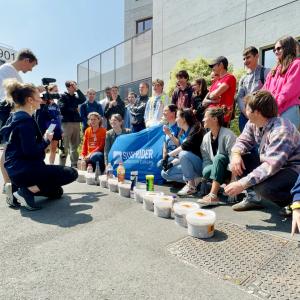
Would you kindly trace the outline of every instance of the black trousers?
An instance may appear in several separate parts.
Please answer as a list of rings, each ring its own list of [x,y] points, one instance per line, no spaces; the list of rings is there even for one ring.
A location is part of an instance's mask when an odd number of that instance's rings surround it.
[[[292,196],[290,192],[294,185],[298,177],[298,173],[290,168],[281,168],[277,173],[258,184],[252,187],[256,193],[262,198],[275,202],[278,206],[284,207],[292,202]],[[261,164],[257,152],[253,152],[243,155],[243,159],[246,169],[242,177],[244,177]]]
[[[76,180],[78,176],[78,173],[76,169],[70,167],[55,165],[41,165],[39,166],[33,166],[30,170],[26,171],[14,176],[10,176],[13,186],[13,191],[21,187],[28,187],[36,185],[39,187],[40,191],[39,195],[50,195],[54,192],[60,187],[64,185],[68,184]]]

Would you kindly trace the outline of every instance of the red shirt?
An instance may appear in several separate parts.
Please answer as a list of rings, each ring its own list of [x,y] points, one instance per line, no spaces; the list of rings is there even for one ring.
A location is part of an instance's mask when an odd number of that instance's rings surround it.
[[[228,112],[225,116],[224,119],[225,122],[229,122],[231,117],[232,109],[233,111],[234,98],[236,90],[236,78],[231,74],[227,73],[226,75],[220,78],[214,82],[210,88],[210,92],[214,91],[215,90],[223,83],[224,83],[230,87],[220,96],[220,102],[217,104],[212,104],[208,106],[210,107],[226,105]]]
[[[91,153],[96,152],[103,152],[104,150],[106,134],[106,129],[101,127],[97,129],[98,130],[94,133],[91,127],[88,127],[85,131],[84,138],[81,155],[86,156]]]

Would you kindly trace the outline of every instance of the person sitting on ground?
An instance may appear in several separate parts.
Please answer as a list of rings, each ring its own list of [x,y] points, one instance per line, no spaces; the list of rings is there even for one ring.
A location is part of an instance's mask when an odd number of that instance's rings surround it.
[[[298,228],[298,233],[300,233],[300,174],[291,192],[293,198],[293,202],[291,206],[290,206],[293,212],[292,217],[292,229],[291,231],[292,237],[297,230]]]
[[[132,132],[138,132],[146,128],[145,124],[145,120],[144,118],[146,105],[149,99],[148,93],[149,91],[149,84],[146,82],[141,82],[139,85],[139,91],[140,95],[137,98],[135,104],[131,107],[130,111],[131,115],[131,128]]]
[[[105,116],[107,120],[111,120],[110,119],[113,114],[119,114],[123,117],[121,118],[124,119],[125,109],[125,104],[122,99],[121,99],[119,94],[119,90],[118,86],[115,85],[111,87],[111,96],[110,100],[106,105],[104,112],[104,116]],[[108,130],[112,129],[111,128],[110,122],[108,122],[107,127]]]
[[[126,105],[124,121],[124,128],[126,128],[130,129],[131,127],[131,122],[132,120],[130,110],[131,112],[131,109],[135,103],[136,101],[136,94],[133,92],[129,92],[128,95],[127,100],[128,104]]]
[[[214,72],[218,77],[218,78],[211,86],[208,93],[202,103],[204,107],[212,107],[217,106],[221,107],[225,104],[227,111],[224,117],[224,127],[229,127],[234,107],[234,97],[236,89],[236,80],[234,76],[227,71],[228,67],[228,61],[226,57],[220,56],[210,63],[209,66]]]
[[[89,125],[88,124],[88,117],[91,112],[97,112],[101,117],[102,118],[103,117],[103,113],[102,106],[95,100],[96,96],[96,92],[94,89],[90,88],[87,91],[87,98],[88,98],[80,107],[80,114],[82,121],[82,128],[83,134]]]
[[[178,134],[179,136],[180,129],[177,124],[176,119],[177,108],[175,104],[171,104],[165,107],[164,108],[163,115],[167,125],[163,126],[163,131],[165,135],[163,146],[162,160],[161,160],[157,163],[158,168],[162,168],[166,169],[168,165],[173,159],[168,156],[168,153],[176,149],[179,145],[179,139]]]
[[[20,83],[14,80],[10,80],[5,83],[7,94],[16,105],[16,111],[2,129],[1,131],[7,143],[4,165],[11,181],[13,194],[10,198],[8,205],[16,207],[20,206],[18,200],[29,210],[34,210],[40,208],[35,204],[34,195],[40,195],[47,196],[51,198],[60,198],[64,192],[61,186],[70,183],[77,179],[78,173],[74,168],[52,165],[46,165],[44,161],[45,157],[45,149],[49,144],[53,137],[53,133],[46,132],[44,136],[41,135],[37,124],[32,116],[33,112],[39,108],[42,101],[38,91],[34,85]]]
[[[157,125],[162,121],[164,107],[169,104],[169,99],[167,95],[163,92],[164,85],[164,81],[160,79],[157,79],[152,82],[154,94],[154,96],[150,97],[146,105],[145,114],[144,116],[146,127]]]
[[[87,164],[91,163],[95,171],[96,163],[99,162],[100,170],[103,173],[105,168],[104,163],[104,152],[106,133],[106,129],[102,127],[101,128],[102,118],[99,113],[95,112],[91,112],[88,116],[88,123],[89,127],[85,130],[82,148],[81,157],[85,160]]]
[[[107,166],[109,162],[108,159],[108,155],[112,146],[115,141],[117,137],[123,134],[127,134],[131,132],[131,130],[129,129],[123,128],[123,119],[121,115],[119,114],[114,114],[109,121],[112,129],[106,132],[105,147],[104,152],[105,166]]]
[[[207,84],[204,78],[200,78],[195,80],[192,84],[193,91],[192,102],[192,108],[199,122],[202,122],[204,116],[205,110],[205,109],[202,104],[203,101],[208,93]]]
[[[177,194],[180,196],[184,196],[194,194],[197,192],[197,187],[200,182],[200,178],[202,174],[202,160],[200,151],[200,147],[205,132],[193,113],[192,109],[178,109],[176,120],[178,126],[182,129],[183,133],[180,137],[180,146],[168,153],[169,156],[175,158],[162,173],[163,178],[168,181],[182,181],[187,183]]]
[[[190,108],[192,105],[192,100],[193,90],[189,82],[189,75],[187,71],[185,70],[180,70],[176,75],[177,82],[177,86],[174,91],[172,95],[172,104],[176,105],[178,109]]]
[[[237,139],[231,151],[231,170],[234,176],[238,176],[239,180],[231,183],[225,187],[225,192],[230,196],[234,196],[240,193],[247,188],[252,187],[257,195],[258,199],[263,199],[270,200],[283,207],[290,204],[292,200],[290,192],[296,181],[300,170],[300,134],[293,124],[288,120],[278,117],[278,109],[276,101],[270,92],[262,90],[245,97],[246,109],[246,113],[249,120],[246,125],[242,133]],[[248,153],[256,144],[258,147],[258,155],[252,152]]]
[[[212,185],[209,194],[197,201],[203,205],[218,205],[220,201],[218,194],[221,185],[227,181],[225,180],[231,181],[231,173],[228,168],[230,159],[231,149],[235,142],[236,136],[231,130],[223,126],[224,120],[224,109],[219,107],[214,107],[206,109],[203,121],[205,129],[210,129],[210,131],[205,134],[201,147],[201,152],[203,160],[203,168],[202,173],[205,180],[201,183],[204,184],[206,180],[212,180]]]
[[[300,113],[299,108],[300,102],[299,98],[300,94],[300,60],[296,54],[296,42],[293,37],[289,36],[280,38],[276,43],[274,50],[277,61],[276,65],[267,76],[266,81],[262,89],[270,91],[276,100],[278,107],[278,112],[281,117],[291,121],[298,129],[300,125]]]

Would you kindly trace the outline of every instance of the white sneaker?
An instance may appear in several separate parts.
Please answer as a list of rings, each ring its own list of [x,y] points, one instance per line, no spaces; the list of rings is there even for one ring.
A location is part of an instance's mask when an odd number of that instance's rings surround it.
[[[197,191],[196,187],[191,186],[188,184],[187,184],[176,194],[179,196],[185,196],[195,194]]]

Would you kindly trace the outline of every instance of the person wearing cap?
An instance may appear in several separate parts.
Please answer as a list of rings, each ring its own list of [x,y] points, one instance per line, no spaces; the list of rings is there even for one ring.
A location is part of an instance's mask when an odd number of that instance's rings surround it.
[[[191,85],[189,82],[189,75],[187,71],[185,70],[180,70],[176,75],[177,82],[177,86],[174,91],[172,95],[172,104],[175,104],[179,110],[180,109],[191,108],[192,106],[192,102],[193,90]]]
[[[75,81],[66,81],[65,84],[67,91],[61,97],[58,102],[62,117],[62,127],[64,134],[63,141],[64,139],[64,151],[63,155],[60,155],[59,164],[65,166],[67,156],[70,151],[71,166],[76,168],[79,155],[78,152],[78,148],[81,142],[80,137],[80,126],[81,118],[78,110],[78,106],[86,101],[84,94],[79,90]]]
[[[223,56],[219,56],[208,65],[212,70],[218,77],[214,82],[210,88],[209,92],[206,97],[203,101],[203,106],[210,107],[218,106],[220,107],[225,106],[227,111],[226,115],[224,117],[224,123],[225,127],[229,127],[231,118],[233,112],[234,102],[234,97],[236,89],[236,78],[231,74],[227,72],[228,66],[228,62],[227,58]]]
[[[247,188],[252,187],[257,195],[258,199],[266,199],[274,202],[279,206],[284,207],[292,202],[291,190],[295,184],[300,172],[300,133],[290,121],[278,116],[278,108],[275,99],[269,91],[261,90],[245,97],[246,113],[249,120],[240,136],[237,139],[231,150],[231,170],[233,174],[238,180],[229,184],[225,188],[225,192],[230,196],[234,196],[240,193]],[[258,146],[258,153],[249,152],[254,146]]]

